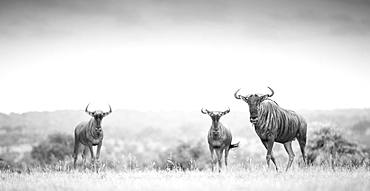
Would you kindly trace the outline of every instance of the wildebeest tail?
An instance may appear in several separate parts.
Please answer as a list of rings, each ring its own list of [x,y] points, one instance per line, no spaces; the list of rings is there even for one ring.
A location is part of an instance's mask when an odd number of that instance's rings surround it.
[[[229,148],[230,149],[239,147],[239,143],[241,142],[239,142],[235,144],[231,144]]]

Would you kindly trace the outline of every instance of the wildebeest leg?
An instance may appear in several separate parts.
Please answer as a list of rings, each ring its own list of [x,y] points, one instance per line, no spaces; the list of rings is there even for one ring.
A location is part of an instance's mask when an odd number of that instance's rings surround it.
[[[102,146],[102,142],[100,142],[97,146],[96,160],[99,161],[101,146]]]
[[[95,168],[95,159],[93,151],[93,149],[92,145],[89,145],[88,147],[90,151],[91,157],[91,161],[94,168]]]
[[[83,150],[82,155],[83,163],[84,169],[86,166],[86,156],[87,158],[88,147],[83,145],[81,146],[83,146]]]
[[[225,166],[227,170],[228,162],[228,157],[229,151],[229,147],[226,147],[225,150]]]
[[[266,161],[269,169],[270,165],[270,159],[272,159],[272,150],[274,142],[274,140],[269,140],[267,141],[266,142],[266,148],[267,150]]]
[[[276,168],[276,171],[278,171],[278,167],[276,163],[276,162],[272,149],[271,150],[271,159],[274,164]],[[262,142],[266,149],[268,149],[268,142],[266,141],[262,141]]]
[[[300,149],[301,151],[304,163],[304,165],[308,164],[306,163],[306,159],[305,150],[306,140],[303,141],[299,140]]]
[[[214,150],[210,145],[209,147],[211,155],[211,161],[212,173],[214,170],[214,161],[215,163],[214,156]]]
[[[100,166],[100,161],[99,160],[101,147],[102,145],[102,140],[97,146],[96,161],[96,162],[98,166],[99,169]]]
[[[290,168],[294,159],[294,155],[295,157],[293,150],[292,151],[292,147],[291,145],[292,141],[291,141],[284,143],[284,146],[289,156],[289,160],[286,168],[286,171]]]
[[[219,149],[216,150],[217,159],[219,170],[220,173],[222,168],[222,163],[221,163],[223,151],[220,147]]]
[[[75,138],[74,152],[73,156],[74,160],[74,168],[76,168],[76,164],[78,156],[79,147],[80,143],[78,141],[76,137]]]
[[[299,135],[297,138],[297,139],[299,143],[300,148],[302,155],[305,166],[307,164],[306,161],[305,149],[306,143],[306,135]]]

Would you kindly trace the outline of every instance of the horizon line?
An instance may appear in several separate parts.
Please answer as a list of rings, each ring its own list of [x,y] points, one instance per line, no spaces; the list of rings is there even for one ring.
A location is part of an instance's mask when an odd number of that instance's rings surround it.
[[[197,109],[180,109],[182,110],[176,109],[142,109],[122,108],[117,108],[119,109],[114,109],[113,112],[116,111],[123,111],[144,112],[193,112],[199,110]],[[56,109],[54,110],[32,110],[20,112],[13,111],[9,112],[0,111],[0,114],[10,115],[12,114],[16,114],[20,115],[30,113],[50,113],[54,112],[71,111],[85,111],[82,109]],[[370,107],[350,107],[346,108],[334,108],[318,109],[320,108],[309,109],[303,108],[293,110],[295,111],[305,112],[308,111],[330,111],[351,110],[370,110]],[[237,109],[238,110],[234,110],[234,112],[249,112],[249,110],[245,110],[245,111]]]

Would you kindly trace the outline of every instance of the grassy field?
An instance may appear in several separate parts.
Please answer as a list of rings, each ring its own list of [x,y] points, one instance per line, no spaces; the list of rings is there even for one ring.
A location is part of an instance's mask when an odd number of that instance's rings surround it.
[[[14,173],[4,172],[0,172],[0,190],[79,190],[156,190],[160,191],[165,190],[226,190],[279,190],[347,190],[370,190],[370,170],[362,168],[353,170],[343,168],[333,171],[327,168],[310,167],[305,169],[298,168],[292,169],[288,172],[276,172],[262,168],[251,169],[247,170],[233,169],[219,173],[214,173],[207,171],[191,171],[187,172],[165,171],[141,171],[121,172],[107,171],[98,173],[76,171],[64,172],[53,171],[49,172]]]

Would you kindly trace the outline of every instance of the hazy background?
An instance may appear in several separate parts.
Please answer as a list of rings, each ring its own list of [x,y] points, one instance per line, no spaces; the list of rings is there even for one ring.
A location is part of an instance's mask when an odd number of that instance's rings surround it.
[[[186,163],[193,160],[200,161],[202,168],[209,166],[209,153],[206,140],[206,135],[211,123],[210,118],[199,111],[203,107],[213,110],[223,110],[230,106],[231,112],[220,120],[233,132],[234,142],[240,141],[240,148],[230,153],[231,166],[248,164],[252,160],[264,163],[266,152],[249,121],[248,105],[233,97],[233,93],[240,87],[243,94],[268,92],[267,85],[275,90],[274,100],[282,107],[296,110],[306,118],[309,130],[308,141],[310,145],[320,142],[321,133],[316,137],[311,133],[323,128],[335,129],[357,145],[350,143],[348,148],[357,148],[361,162],[370,156],[370,90],[370,0],[313,0],[309,1],[269,0],[250,1],[232,0],[121,0],[10,0],[0,2],[0,159],[22,164],[26,167],[34,162],[46,160],[57,162],[72,153],[74,127],[80,122],[91,118],[82,111],[91,102],[91,109],[109,110],[107,104],[112,106],[114,112],[103,120],[105,138],[102,151],[102,159],[115,162],[126,161],[130,169],[133,160],[140,168],[160,162],[165,166],[168,159],[181,160]],[[287,155],[279,143],[274,148],[280,166],[285,165]],[[300,160],[298,145],[294,142],[297,158],[296,162]],[[49,138],[54,133],[63,133],[61,138]],[[328,159],[328,151],[324,147],[322,158]],[[340,139],[338,146],[348,147]],[[329,146],[333,145],[330,138],[325,138]],[[53,157],[63,151],[62,157]]]
[[[72,109],[83,109],[88,102],[101,103],[97,107],[105,109],[105,104],[110,103],[114,109],[130,109],[146,111],[176,110],[197,111],[203,106],[212,109],[223,109],[229,106],[232,111],[246,111],[248,107],[232,97],[236,88],[245,88],[242,93],[267,92],[266,86],[271,86],[275,91],[274,99],[282,106],[293,109],[367,108],[370,106],[368,85],[370,81],[370,0],[315,0],[311,1],[297,0],[226,1],[222,0],[148,0],[144,1],[124,0],[110,0],[106,1],[92,0],[27,0],[7,1],[1,0],[0,5],[0,84],[1,90],[0,113]]]

